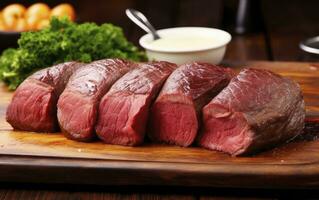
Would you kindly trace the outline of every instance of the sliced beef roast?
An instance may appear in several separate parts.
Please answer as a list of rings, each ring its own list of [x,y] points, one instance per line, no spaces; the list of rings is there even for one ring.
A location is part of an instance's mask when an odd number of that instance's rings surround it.
[[[109,89],[115,81],[131,69],[135,64],[119,59],[106,59],[93,62],[83,67],[71,76],[70,80],[67,85],[58,102],[58,119],[62,132],[70,139],[81,141],[90,141],[95,137],[94,128],[96,122],[98,107],[101,98]]]
[[[174,71],[169,77],[165,83],[151,110],[149,135],[152,140],[156,142],[163,142],[187,147],[192,144],[197,134],[201,115],[201,109],[228,84],[233,74],[229,69],[222,68],[206,63],[195,63],[184,64]]]
[[[41,70],[28,77],[17,89],[10,104],[7,109],[6,118],[9,123],[16,129],[40,132],[54,132],[58,130],[58,126],[56,114],[56,107],[57,101],[72,73],[82,65],[81,63],[73,62],[67,62]]]
[[[170,74],[177,66],[174,64],[166,62],[153,62],[146,64],[142,64],[137,68],[129,72],[116,82],[109,91],[102,99],[99,108],[99,115],[96,130],[97,135],[106,143],[132,146],[141,144],[143,142],[150,104],[154,98],[155,98],[164,82]]]
[[[293,81],[289,79],[265,70],[257,69],[244,69],[236,77],[232,79],[228,86],[207,105],[203,108],[204,131],[199,140],[199,144],[204,147],[209,149],[222,151],[233,155],[250,154],[263,149],[271,147],[275,145],[293,138],[302,132],[305,116],[304,100],[299,85]]]

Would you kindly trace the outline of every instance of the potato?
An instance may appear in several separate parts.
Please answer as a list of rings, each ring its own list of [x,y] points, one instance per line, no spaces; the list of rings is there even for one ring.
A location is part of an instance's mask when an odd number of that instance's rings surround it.
[[[26,17],[34,16],[40,19],[49,19],[51,10],[50,11],[50,7],[47,4],[43,3],[35,3],[28,8],[26,13]]]
[[[44,19],[40,21],[37,25],[36,29],[38,30],[48,27],[50,25],[50,21],[48,19]]]
[[[26,8],[23,5],[19,4],[13,4],[6,6],[3,10],[3,18],[4,22],[9,30],[14,30],[14,27],[16,27],[18,22],[18,19],[23,18],[24,18],[26,12]]]
[[[0,31],[7,31],[7,28],[5,23],[4,23],[2,14],[0,11]]]
[[[58,17],[62,17],[67,16],[70,20],[74,21],[75,19],[75,11],[72,5],[68,4],[64,3],[66,4],[61,4],[53,8],[51,12],[51,17],[54,16]]]
[[[28,25],[26,19],[24,18],[19,18],[18,20],[17,18],[16,26],[15,24],[14,30],[20,32],[24,31],[28,31],[29,29],[28,30]]]

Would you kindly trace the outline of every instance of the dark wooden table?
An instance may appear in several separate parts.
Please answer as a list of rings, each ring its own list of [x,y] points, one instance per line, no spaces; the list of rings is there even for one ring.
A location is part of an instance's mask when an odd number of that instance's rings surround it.
[[[253,22],[259,24],[258,29],[242,35],[233,34],[233,38],[228,47],[224,63],[236,61],[240,62],[250,60],[297,61],[319,61],[318,59],[302,53],[298,46],[300,40],[310,36],[319,35],[319,18],[316,10],[319,6],[317,0],[301,1],[295,0],[291,1],[285,0],[279,2],[274,0],[261,1],[260,21]],[[106,187],[71,185],[44,185],[1,183],[0,192],[0,199],[124,199],[198,199],[202,200],[225,199],[288,199],[292,197],[300,199],[319,199],[319,192],[312,190],[307,191],[301,190],[274,190],[230,188],[226,189],[214,188],[194,188],[143,186]],[[94,21],[99,22],[108,21],[122,26],[129,39],[136,44],[143,32],[130,23],[123,14],[126,7],[135,7],[147,14],[158,28],[177,26],[198,26],[219,27],[231,31],[233,30],[234,9],[235,1],[205,0],[194,1],[190,0],[178,1],[160,1],[127,0],[119,2],[115,1],[98,1],[94,4],[89,1],[80,1],[76,6],[80,14],[81,21]]]

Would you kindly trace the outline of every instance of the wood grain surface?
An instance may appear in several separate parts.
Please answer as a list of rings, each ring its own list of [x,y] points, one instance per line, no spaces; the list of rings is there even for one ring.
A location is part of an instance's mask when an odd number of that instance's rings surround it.
[[[319,140],[307,141],[298,140],[252,157],[231,157],[225,154],[196,147],[186,148],[164,145],[146,144],[139,147],[127,147],[104,144],[98,141],[90,143],[84,143],[68,140],[59,133],[49,134],[15,131],[11,127],[5,120],[5,110],[13,94],[2,85],[0,92],[0,175],[1,180],[17,182],[52,183],[88,184],[107,185],[164,185],[197,186],[240,187],[284,188],[303,187],[308,188],[319,187]],[[293,78],[301,85],[305,98],[308,118],[316,119],[319,115],[319,64],[313,63],[281,62],[249,62],[245,64],[239,63],[225,63],[226,66],[231,66],[237,71],[246,66],[269,69],[280,74]],[[298,178],[298,182],[292,180]]]

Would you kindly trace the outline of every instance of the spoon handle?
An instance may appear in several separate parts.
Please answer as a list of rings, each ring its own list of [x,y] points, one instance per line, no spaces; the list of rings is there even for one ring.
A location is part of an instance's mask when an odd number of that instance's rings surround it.
[[[136,24],[141,28],[148,33],[152,34],[154,39],[155,40],[160,38],[160,37],[156,31],[156,30],[151,24],[145,16],[140,12],[136,10],[132,9],[126,9],[126,15]]]

